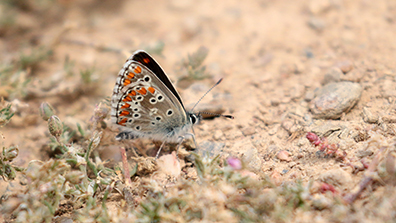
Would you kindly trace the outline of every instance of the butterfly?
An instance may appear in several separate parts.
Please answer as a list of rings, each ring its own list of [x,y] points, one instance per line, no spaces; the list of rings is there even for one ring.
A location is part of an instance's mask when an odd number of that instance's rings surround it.
[[[146,52],[142,50],[138,50],[129,57],[120,71],[118,75],[111,100],[111,122],[119,126],[122,131],[116,136],[116,140],[127,139],[146,138],[163,142],[160,148],[166,143],[181,143],[187,135],[192,136],[196,146],[194,134],[190,133],[192,126],[200,121],[202,117],[200,113],[187,112],[180,96],[176,89],[158,63]]]
[[[165,143],[178,143],[179,147],[186,136],[191,136],[197,148],[197,145],[194,134],[190,132],[193,125],[198,123],[202,118],[201,114],[206,112],[195,113],[191,111],[186,111],[180,96],[176,89],[166,74],[158,63],[146,52],[142,50],[137,50],[127,60],[118,75],[111,100],[111,122],[119,126],[122,131],[116,136],[116,140],[129,139],[146,138],[163,142],[158,151],[156,157],[156,159]],[[215,117],[220,116],[233,119],[234,116],[206,113]],[[201,99],[212,89],[220,83],[221,79],[205,93]]]

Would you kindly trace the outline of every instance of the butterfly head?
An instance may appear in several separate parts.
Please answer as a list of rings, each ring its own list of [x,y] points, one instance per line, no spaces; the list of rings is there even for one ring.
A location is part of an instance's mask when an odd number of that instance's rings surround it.
[[[202,117],[201,113],[188,113],[188,118],[189,118],[192,125],[198,124],[202,119]]]

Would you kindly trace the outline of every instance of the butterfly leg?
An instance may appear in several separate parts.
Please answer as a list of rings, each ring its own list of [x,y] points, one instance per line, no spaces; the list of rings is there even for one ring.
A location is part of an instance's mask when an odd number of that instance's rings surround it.
[[[179,142],[176,148],[176,155],[178,160],[179,160],[178,155],[178,150],[181,145],[183,142],[185,138],[185,136],[180,136],[179,138]]]
[[[176,149],[176,154],[178,154],[178,150],[181,145],[183,142],[185,138],[185,136],[180,136],[179,138],[179,142]],[[194,142],[196,148],[197,148],[197,144],[195,139],[195,135],[192,133],[186,133],[186,137],[187,135],[190,136],[191,136]]]
[[[183,142],[185,138],[185,136],[180,136],[178,141],[179,141],[177,146],[176,149],[176,154],[178,154],[178,150],[181,145]],[[194,142],[196,148],[198,148],[195,138],[195,135],[192,133],[187,133],[185,134],[191,136]],[[161,145],[156,155],[155,161],[158,157],[160,152],[162,149],[165,143],[165,140]]]
[[[176,148],[176,154],[178,154],[178,149],[183,142],[185,138],[184,136],[180,136],[178,141],[179,141]],[[161,145],[156,155],[155,161],[156,160],[157,160],[158,157],[160,152],[162,149],[165,143],[165,140]]]
[[[196,142],[195,135],[192,133],[186,133],[186,135],[188,135],[192,137],[194,143],[196,148],[198,148],[198,146]]]
[[[162,150],[163,147],[166,141],[163,141],[163,142],[160,147],[158,151],[157,152],[155,159],[156,160],[157,160],[161,150]]]

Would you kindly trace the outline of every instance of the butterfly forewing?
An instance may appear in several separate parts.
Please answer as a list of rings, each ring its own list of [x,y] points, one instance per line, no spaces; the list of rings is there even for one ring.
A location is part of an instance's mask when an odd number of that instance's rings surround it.
[[[149,68],[159,79],[173,94],[179,101],[183,107],[183,103],[177,91],[163,70],[157,62],[148,54],[144,51],[136,51],[132,57],[132,60],[139,62]]]

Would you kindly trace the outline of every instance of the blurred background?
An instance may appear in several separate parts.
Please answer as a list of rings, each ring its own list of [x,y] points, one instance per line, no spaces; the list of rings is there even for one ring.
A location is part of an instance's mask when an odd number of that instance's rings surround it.
[[[32,159],[46,160],[54,156],[49,144],[47,123],[40,118],[39,105],[45,101],[51,103],[60,119],[77,132],[77,123],[87,130],[96,107],[101,102],[106,104],[111,96],[117,75],[126,60],[135,50],[144,49],[156,59],[176,85],[187,108],[196,102],[220,77],[225,79],[202,101],[201,110],[235,115],[235,120],[216,119],[204,122],[197,127],[196,135],[199,142],[218,142],[230,154],[240,155],[244,154],[252,160],[251,167],[256,171],[270,174],[274,172],[279,179],[298,179],[305,176],[316,177],[325,169],[330,169],[338,165],[308,159],[297,164],[303,166],[298,170],[287,164],[271,160],[280,150],[287,150],[291,153],[306,152],[316,158],[304,134],[314,126],[324,125],[315,122],[311,103],[317,89],[329,83],[348,82],[359,84],[358,95],[350,106],[336,117],[324,118],[337,120],[335,128],[327,126],[329,132],[346,129],[357,134],[370,126],[362,120],[364,107],[374,114],[394,116],[396,91],[396,1],[380,0],[321,0],[279,1],[263,0],[252,1],[172,0],[163,1],[145,0],[0,0],[0,98],[2,107],[11,102],[14,116],[8,125],[1,129],[4,146],[18,145],[20,149],[17,165],[25,165]],[[390,138],[396,131],[390,120],[383,135]],[[110,142],[117,133],[114,128],[105,135]],[[349,148],[358,149],[362,146],[357,139]],[[351,189],[360,180],[354,176],[355,181],[349,185]],[[68,142],[78,142],[78,138],[69,137]]]

